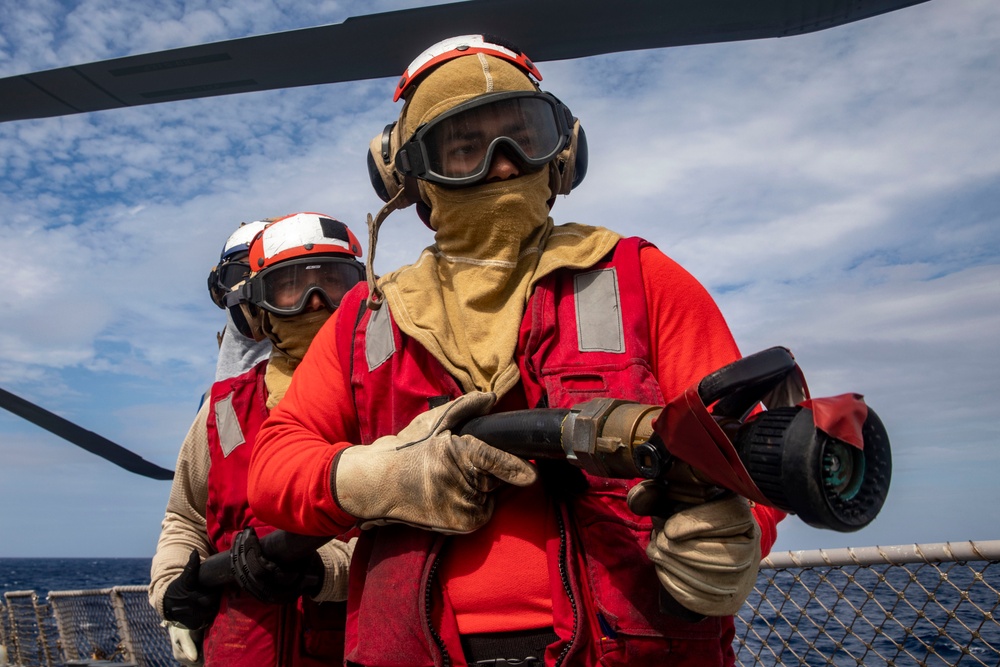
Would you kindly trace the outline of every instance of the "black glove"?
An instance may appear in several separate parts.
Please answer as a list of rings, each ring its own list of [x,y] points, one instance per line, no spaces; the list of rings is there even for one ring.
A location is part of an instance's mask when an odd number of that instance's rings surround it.
[[[163,602],[164,616],[166,620],[176,622],[191,630],[198,630],[209,626],[217,613],[221,595],[220,590],[201,587],[198,580],[201,559],[197,550],[192,550],[189,560],[180,575],[169,584],[165,592]]]
[[[280,565],[266,558],[262,552],[260,542],[253,528],[249,527],[236,536],[230,549],[232,574],[240,588],[265,603],[285,603],[293,601],[303,595],[315,595],[323,584],[324,568],[322,560],[318,553],[314,552],[304,559],[294,564]]]

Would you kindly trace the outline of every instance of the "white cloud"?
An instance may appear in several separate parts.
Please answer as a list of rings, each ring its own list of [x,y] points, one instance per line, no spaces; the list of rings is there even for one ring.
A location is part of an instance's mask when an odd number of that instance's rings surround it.
[[[785,528],[784,549],[832,545],[833,540],[912,541],[885,527],[931,510],[915,488],[943,479],[957,488],[1000,464],[991,449],[1000,384],[995,372],[1000,336],[1000,157],[1000,45],[1000,9],[974,0],[922,5],[843,28],[788,39],[691,47],[541,64],[545,84],[580,116],[590,139],[591,163],[584,185],[554,208],[556,221],[577,220],[647,237],[691,271],[715,294],[745,353],[780,343],[795,352],[816,394],[861,391],[890,427],[898,469],[887,517],[860,536],[832,536]],[[223,97],[0,125],[0,236],[7,265],[0,294],[0,385],[63,413],[167,466],[214,368],[215,340],[223,315],[205,297],[205,278],[229,232],[241,221],[302,210],[320,210],[344,220],[366,242],[364,216],[379,209],[363,163],[369,139],[398,114],[385,80]],[[352,14],[414,6],[427,2],[318,3],[260,0],[220,9],[207,2],[130,3],[82,0],[69,12],[58,3],[0,7],[0,76],[187,44],[341,21]],[[412,260],[432,238],[411,209],[391,215],[382,230],[376,267],[381,273]],[[20,434],[4,445],[27,478],[37,474],[25,453],[40,440],[0,419],[0,432]],[[154,537],[166,492],[142,494]],[[995,508],[962,509],[969,522],[997,521]],[[76,487],[81,503],[103,503],[101,489]],[[921,532],[922,540],[952,539],[940,525]],[[99,477],[106,463],[68,456]]]

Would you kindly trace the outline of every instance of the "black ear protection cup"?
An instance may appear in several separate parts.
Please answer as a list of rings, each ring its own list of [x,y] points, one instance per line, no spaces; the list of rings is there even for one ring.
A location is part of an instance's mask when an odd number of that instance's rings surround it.
[[[252,327],[246,318],[243,310],[238,303],[237,305],[229,307],[230,315],[236,327],[240,334],[247,338],[254,339],[254,332]]]
[[[225,309],[224,298],[224,294],[219,286],[218,269],[218,265],[212,267],[207,282],[209,294],[213,302],[221,309]]]
[[[588,167],[589,153],[586,135],[581,124],[577,120],[574,128],[574,132],[576,145],[576,154],[574,162],[573,175],[570,187],[571,190],[576,188],[584,179],[586,175]]]
[[[395,169],[393,161],[396,146],[393,145],[394,137],[396,133],[396,122],[386,125],[382,132],[372,139],[367,157],[367,162],[370,180],[375,192],[385,203],[394,197],[402,186],[401,180]]]
[[[567,195],[582,182],[587,172],[588,160],[588,151],[586,135],[579,120],[574,118],[572,133],[568,146],[560,152],[554,161],[553,176],[551,182],[554,195]]]
[[[390,198],[377,166],[375,163],[375,158],[370,150],[367,155],[367,163],[370,180],[374,190],[380,199],[384,202],[388,202]]]
[[[248,286],[243,282],[234,287],[225,297],[225,306],[228,310],[235,326],[241,335],[259,342],[265,338],[261,325],[260,309],[250,303],[241,300],[241,295]]]

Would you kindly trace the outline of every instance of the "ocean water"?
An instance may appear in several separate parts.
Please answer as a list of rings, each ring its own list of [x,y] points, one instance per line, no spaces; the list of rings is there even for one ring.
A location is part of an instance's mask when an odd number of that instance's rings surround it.
[[[42,597],[50,591],[96,589],[122,585],[149,585],[151,558],[0,558],[0,595],[9,591],[24,590],[34,590]]]

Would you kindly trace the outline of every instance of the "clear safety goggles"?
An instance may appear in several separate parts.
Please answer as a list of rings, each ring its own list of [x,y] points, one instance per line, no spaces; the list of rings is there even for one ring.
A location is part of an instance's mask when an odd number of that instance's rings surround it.
[[[570,139],[573,119],[568,108],[548,93],[518,91],[484,95],[457,106],[418,128],[410,139],[401,146],[396,156],[396,169],[404,175],[449,186],[462,186],[476,184],[487,176],[496,151],[500,148],[526,172],[538,171],[564,149]]]
[[[212,269],[208,278],[208,288],[214,303],[221,308],[225,308],[225,297],[235,286],[249,277],[250,273],[250,267],[245,255],[239,260],[227,261]]]
[[[286,316],[302,313],[313,296],[317,295],[331,312],[337,308],[345,294],[365,277],[363,266],[356,260],[325,256],[313,256],[284,261],[277,265],[263,270],[247,280],[241,287],[227,298],[227,306],[239,301],[247,302],[276,314]]]

